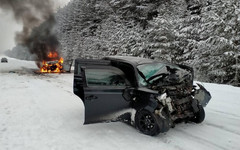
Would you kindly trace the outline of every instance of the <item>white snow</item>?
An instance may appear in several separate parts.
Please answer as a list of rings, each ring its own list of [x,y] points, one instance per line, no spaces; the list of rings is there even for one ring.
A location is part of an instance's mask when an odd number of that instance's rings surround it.
[[[33,73],[34,69],[38,69],[34,62],[22,61],[9,58],[9,63],[0,63],[0,149],[3,150],[92,150],[100,149],[107,150],[142,150],[154,149],[165,150],[201,150],[205,149],[222,150],[239,150],[240,144],[239,140],[240,138],[240,88],[224,85],[204,83],[204,86],[212,93],[212,99],[205,109],[206,113],[206,120],[201,124],[186,123],[179,124],[165,134],[161,134],[155,137],[147,136],[140,133],[134,128],[123,123],[107,123],[87,125],[83,125],[84,115],[84,107],[82,102],[78,97],[73,94],[73,74],[47,74],[41,75]]]

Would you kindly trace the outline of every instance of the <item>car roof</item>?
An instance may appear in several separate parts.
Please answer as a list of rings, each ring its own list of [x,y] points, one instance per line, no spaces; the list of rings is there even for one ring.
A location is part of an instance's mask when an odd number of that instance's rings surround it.
[[[142,64],[152,63],[157,62],[151,59],[148,59],[139,57],[127,56],[108,56],[103,58],[104,60],[119,61],[129,63],[136,66]]]

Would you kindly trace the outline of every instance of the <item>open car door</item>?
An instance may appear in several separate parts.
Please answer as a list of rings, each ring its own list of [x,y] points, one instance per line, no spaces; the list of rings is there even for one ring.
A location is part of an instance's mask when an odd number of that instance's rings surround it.
[[[111,66],[109,61],[102,61],[99,64],[99,60],[97,60],[87,63],[78,63],[77,67],[77,73],[74,79],[79,81],[77,86],[74,85],[74,88],[80,89],[77,94],[82,100],[85,106],[85,120],[84,124],[87,124],[101,122],[107,122],[120,120],[124,118],[130,109],[130,102],[123,98],[123,92],[129,83],[126,78],[124,73],[119,69],[115,67]],[[78,81],[73,81],[76,82]]]

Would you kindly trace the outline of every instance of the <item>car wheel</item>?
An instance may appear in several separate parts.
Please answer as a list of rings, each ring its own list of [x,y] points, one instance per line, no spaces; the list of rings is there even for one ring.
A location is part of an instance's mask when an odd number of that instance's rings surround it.
[[[203,122],[205,118],[205,112],[203,107],[201,106],[203,105],[198,105],[199,110],[195,115],[195,117],[191,119],[192,122],[199,123]]]
[[[142,132],[143,133],[147,135],[152,135],[150,136],[158,135],[161,131],[161,127],[163,126],[163,122],[159,116],[147,110],[143,109],[142,109],[138,111],[137,110],[135,117],[135,124],[136,128]]]

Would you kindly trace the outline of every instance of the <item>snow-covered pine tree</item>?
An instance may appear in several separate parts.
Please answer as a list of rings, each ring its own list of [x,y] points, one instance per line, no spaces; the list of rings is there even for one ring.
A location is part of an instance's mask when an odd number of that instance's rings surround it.
[[[77,0],[73,0],[69,5],[58,11],[57,17],[59,21],[58,24],[58,31],[60,40],[63,48],[62,49],[64,54],[67,59],[73,59],[77,57],[87,58],[98,57],[102,57],[106,55],[113,55],[117,54],[124,55],[129,55],[129,54],[137,56],[141,55],[144,50],[143,46],[144,42],[144,36],[143,32],[144,28],[143,21],[139,18],[145,18],[144,20],[148,19],[153,15],[151,11],[155,11],[151,9],[147,9],[148,18],[144,17],[145,13],[141,13],[138,9],[142,9],[142,4],[147,2],[123,1],[111,1],[89,0],[85,0],[81,1]],[[125,12],[130,12],[134,13],[139,14],[137,18],[133,19],[131,16],[125,15],[124,16]],[[127,7],[133,4],[138,4],[136,6],[136,11],[132,11],[131,7]],[[153,5],[148,5],[148,6],[152,8]]]
[[[79,57],[86,58],[92,57],[94,56],[98,56],[97,49],[99,48],[99,44],[98,40],[96,36],[96,32],[103,19],[108,18],[108,16],[111,12],[106,1],[94,0],[73,0],[65,7],[59,10],[57,14],[58,26],[58,31],[60,42],[61,40],[63,54],[66,59],[74,59]]]
[[[72,0],[69,5],[59,11],[57,15],[59,27],[57,28],[64,53],[67,59],[73,59],[79,57],[85,58],[102,57],[106,55],[130,55],[155,58],[176,63],[186,64],[194,67],[198,80],[223,83],[239,84],[240,55],[239,50],[240,46],[239,37],[240,31],[239,26],[240,18],[239,4],[238,0],[179,0],[175,1],[171,0],[108,0],[104,1],[98,0]]]
[[[178,1],[168,1],[163,3],[159,6],[158,13],[158,17],[154,18],[151,22],[150,20],[150,26],[148,30],[147,29],[145,33],[147,36],[148,48],[147,53],[153,58],[159,59],[165,61],[177,63],[182,60],[180,60],[183,53],[183,47],[180,46],[180,42],[181,44],[183,40],[183,35],[180,35],[179,28],[183,28],[182,27],[183,20],[181,18],[185,15],[186,5],[185,1],[184,0],[180,0]]]
[[[197,64],[196,64],[198,72],[202,74],[212,82],[225,83],[232,83],[236,84],[239,83],[238,72],[238,68],[234,66],[238,66],[237,57],[239,50],[239,43],[236,41],[239,41],[240,26],[239,25],[239,1],[235,0],[227,1],[229,0],[216,0],[212,1],[208,0],[203,3],[201,15],[201,20],[199,28],[200,30],[200,41],[194,45],[198,46],[198,51],[195,51],[194,55],[198,55],[201,57],[196,58]]]

